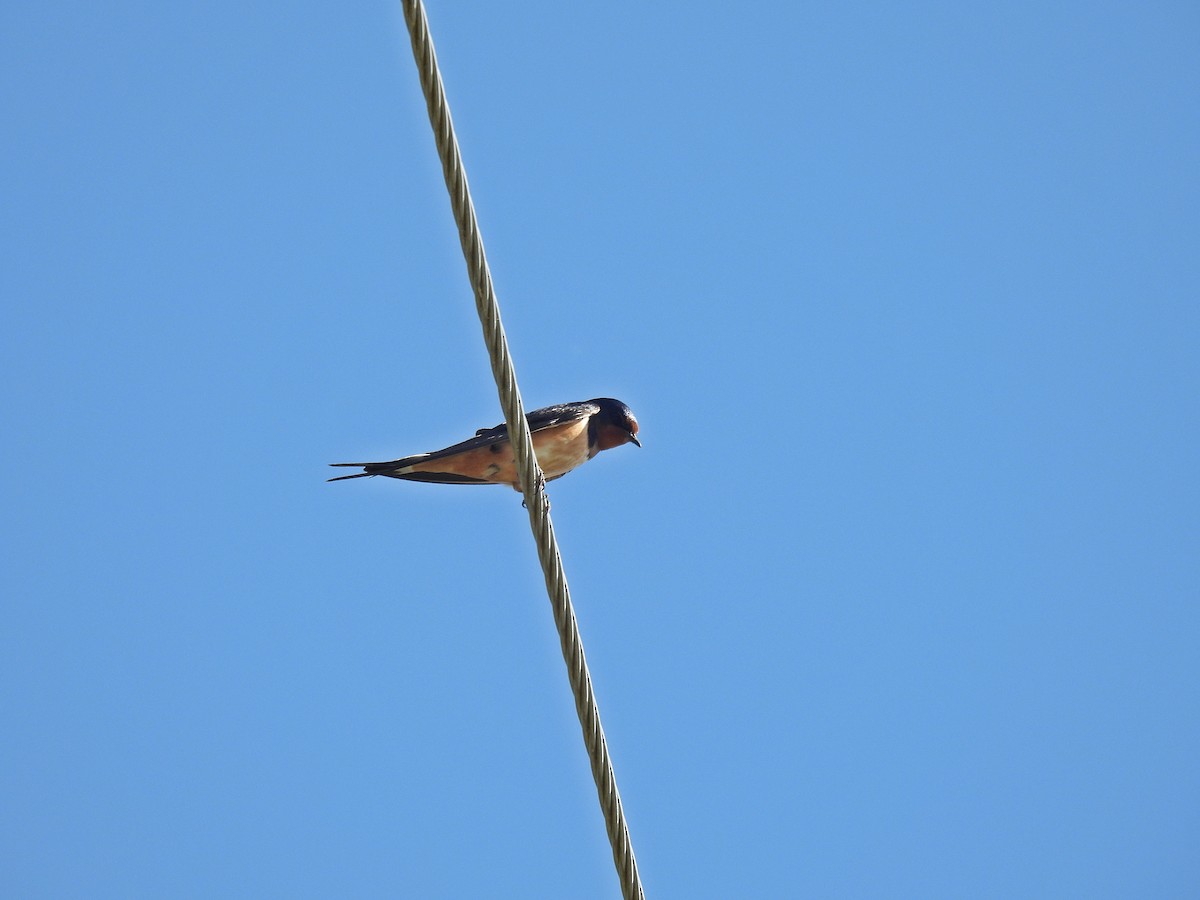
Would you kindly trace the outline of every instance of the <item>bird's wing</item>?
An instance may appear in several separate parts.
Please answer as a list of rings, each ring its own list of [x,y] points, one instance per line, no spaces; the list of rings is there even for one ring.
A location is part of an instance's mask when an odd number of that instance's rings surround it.
[[[528,427],[531,433],[592,416],[600,411],[599,405],[591,402],[583,401],[555,405],[535,410],[527,414]],[[508,440],[508,429],[505,423],[493,427],[477,431],[475,439],[500,440]]]

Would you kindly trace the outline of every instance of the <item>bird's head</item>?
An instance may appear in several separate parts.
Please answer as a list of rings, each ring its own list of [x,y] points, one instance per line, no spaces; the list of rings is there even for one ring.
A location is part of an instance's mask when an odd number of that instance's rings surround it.
[[[625,443],[632,443],[641,448],[641,443],[637,436],[639,425],[631,410],[621,401],[609,398],[598,398],[591,401],[600,407],[597,436],[599,449],[604,450],[619,446]]]

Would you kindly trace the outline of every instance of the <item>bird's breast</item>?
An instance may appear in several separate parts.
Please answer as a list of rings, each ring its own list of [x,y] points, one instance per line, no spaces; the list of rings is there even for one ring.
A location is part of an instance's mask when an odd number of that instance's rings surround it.
[[[542,430],[533,435],[534,450],[539,463],[547,479],[558,478],[589,460],[588,425],[590,419],[585,418]]]

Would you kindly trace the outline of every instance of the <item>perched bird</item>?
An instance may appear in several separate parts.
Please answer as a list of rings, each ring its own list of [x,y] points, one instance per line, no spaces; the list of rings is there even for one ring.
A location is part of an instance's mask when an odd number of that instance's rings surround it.
[[[637,436],[639,425],[631,410],[620,401],[608,397],[557,405],[533,411],[527,417],[536,456],[547,480],[559,478],[605,450],[629,443],[641,446]],[[328,479],[334,481],[380,475],[404,480],[456,484],[507,484],[520,491],[520,484],[506,424],[480,430],[473,438],[440,450],[384,462],[330,464],[334,466],[362,467],[364,472]]]

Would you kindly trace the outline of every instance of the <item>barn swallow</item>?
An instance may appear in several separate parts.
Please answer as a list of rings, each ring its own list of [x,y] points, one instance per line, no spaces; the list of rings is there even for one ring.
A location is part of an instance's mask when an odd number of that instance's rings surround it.
[[[637,436],[639,425],[631,410],[619,400],[599,398],[588,401],[561,404],[533,411],[526,416],[536,456],[547,480],[559,478],[605,450],[629,443],[641,446]],[[454,484],[508,484],[519,492],[521,488],[506,424],[501,424],[492,428],[480,429],[473,438],[440,450],[384,462],[330,464],[334,466],[362,466],[364,472],[327,479],[334,481],[379,475],[413,481]]]

